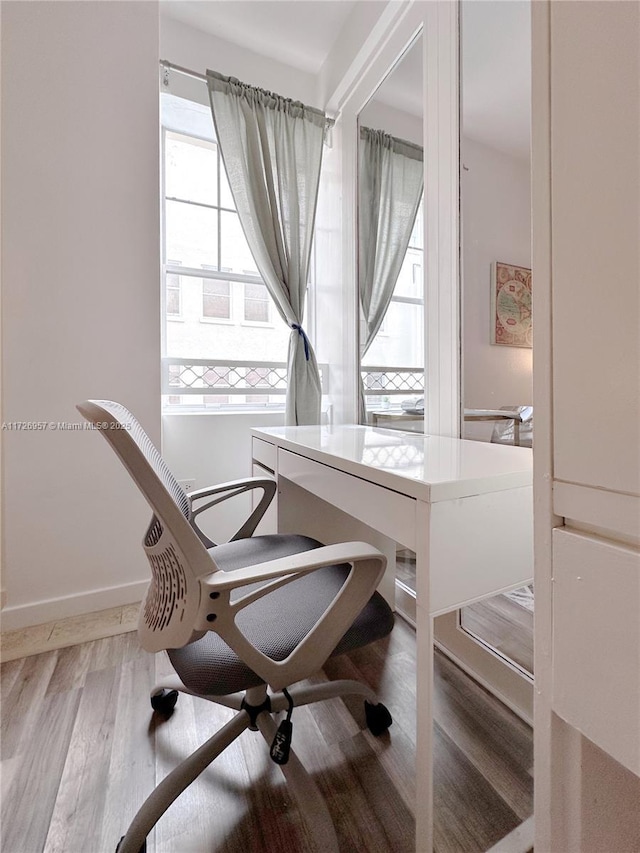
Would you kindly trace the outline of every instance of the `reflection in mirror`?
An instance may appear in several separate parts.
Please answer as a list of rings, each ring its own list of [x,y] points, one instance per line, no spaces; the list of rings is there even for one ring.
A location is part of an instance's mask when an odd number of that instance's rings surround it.
[[[424,180],[422,114],[422,36],[418,36],[396,64],[359,115],[358,176],[358,282],[360,309],[360,420],[364,423],[422,431],[423,423],[418,401],[423,398],[424,340],[423,231],[422,204]],[[409,414],[400,405],[408,401]]]
[[[422,35],[417,35],[358,116],[358,282],[360,313],[360,421],[375,425],[423,433],[424,357],[423,191],[424,185],[423,142],[423,100]],[[415,553],[398,546],[396,557],[396,607],[410,619],[415,618]],[[382,467],[400,462],[391,447],[369,448],[369,463]],[[417,460],[412,457],[401,461],[410,467]]]
[[[526,0],[476,2],[465,0],[461,3],[461,235],[462,275],[461,290],[463,438],[532,447],[533,429],[531,323],[531,196],[530,175],[531,53],[530,3]],[[463,630],[526,673],[533,673],[533,588],[527,587],[462,609],[459,621]]]

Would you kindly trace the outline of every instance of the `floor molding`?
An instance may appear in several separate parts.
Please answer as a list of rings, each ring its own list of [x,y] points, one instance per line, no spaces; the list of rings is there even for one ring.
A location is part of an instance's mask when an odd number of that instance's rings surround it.
[[[0,661],[5,662],[120,634],[135,631],[137,627],[138,613],[140,604],[136,603],[52,621],[42,624],[5,632],[0,635]]]

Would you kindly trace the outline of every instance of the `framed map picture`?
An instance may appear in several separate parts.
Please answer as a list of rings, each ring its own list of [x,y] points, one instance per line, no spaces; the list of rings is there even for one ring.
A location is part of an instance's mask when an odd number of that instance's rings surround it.
[[[492,263],[492,275],[491,344],[532,348],[532,320],[531,299],[532,275],[530,269],[498,262]]]

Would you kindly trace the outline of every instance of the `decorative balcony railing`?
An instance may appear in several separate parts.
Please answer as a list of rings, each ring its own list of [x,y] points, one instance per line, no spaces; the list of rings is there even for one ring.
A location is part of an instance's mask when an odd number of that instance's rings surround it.
[[[361,369],[361,374],[365,395],[379,397],[391,395],[424,395],[424,368],[388,367],[366,366]]]
[[[167,357],[162,360],[162,394],[167,395],[262,395],[269,396],[286,394],[287,382],[287,366],[285,362],[197,359]],[[323,392],[327,393],[326,381],[328,374],[327,365],[319,365]]]

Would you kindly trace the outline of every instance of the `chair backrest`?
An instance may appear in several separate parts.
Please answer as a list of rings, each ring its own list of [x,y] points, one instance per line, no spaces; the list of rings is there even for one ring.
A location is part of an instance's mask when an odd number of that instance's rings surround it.
[[[199,607],[200,591],[199,577],[217,570],[216,566],[190,523],[191,511],[189,498],[166,465],[159,452],[133,415],[123,405],[110,401],[90,400],[76,406],[81,414],[92,423],[113,449],[150,505],[154,514],[143,540],[143,546],[151,566],[152,580],[140,611],[138,631],[142,646],[149,651],[181,647],[200,636],[192,631]]]

